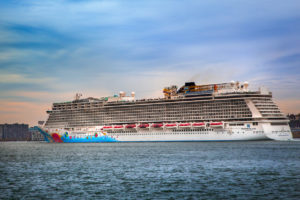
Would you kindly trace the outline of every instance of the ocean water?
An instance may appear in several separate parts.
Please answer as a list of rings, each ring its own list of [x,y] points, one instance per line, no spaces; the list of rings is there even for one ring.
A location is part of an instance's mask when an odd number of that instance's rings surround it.
[[[14,142],[0,143],[0,199],[300,199],[300,142],[258,141],[260,142],[225,142],[135,143],[69,144],[58,144],[38,142]]]

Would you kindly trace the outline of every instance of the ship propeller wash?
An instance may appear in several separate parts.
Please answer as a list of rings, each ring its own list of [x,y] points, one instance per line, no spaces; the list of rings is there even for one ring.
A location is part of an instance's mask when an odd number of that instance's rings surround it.
[[[117,95],[110,97],[80,99],[81,95],[77,94],[75,100],[69,102],[53,103],[52,109],[47,111],[49,115],[48,119],[43,127],[35,127],[45,136],[45,140],[49,142],[63,142],[68,143],[91,142],[126,142],[197,141],[226,141],[249,140],[265,140],[269,139],[278,140],[290,140],[292,137],[287,118],[281,112],[272,99],[272,93],[262,88],[257,91],[249,91],[247,82],[242,84],[233,81],[228,83],[201,85],[197,85],[193,82],[188,82],[179,89],[175,86],[163,88],[164,98],[142,99],[136,100],[134,91],[127,97],[124,91]]]

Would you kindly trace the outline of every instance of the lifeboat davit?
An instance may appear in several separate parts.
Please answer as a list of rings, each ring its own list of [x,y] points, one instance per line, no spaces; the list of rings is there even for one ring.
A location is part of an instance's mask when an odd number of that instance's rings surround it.
[[[205,123],[204,122],[200,122],[198,123],[193,123],[192,126],[195,127],[205,127]]]
[[[175,123],[171,124],[165,124],[165,127],[168,128],[176,128],[177,126],[177,124]]]
[[[121,129],[125,127],[122,125],[117,125],[113,127],[115,128],[113,129]]]
[[[148,128],[149,126],[149,124],[141,124],[137,127],[142,128]]]
[[[104,126],[103,129],[112,129],[114,127],[110,126]]]
[[[223,122],[211,122],[210,125],[212,127],[223,127],[224,123],[223,125]]]
[[[155,128],[159,128],[163,126],[163,124],[162,123],[158,123],[156,124],[152,124],[151,128],[152,127]]]
[[[124,127],[126,128],[135,128],[137,126],[134,124],[129,124]]]

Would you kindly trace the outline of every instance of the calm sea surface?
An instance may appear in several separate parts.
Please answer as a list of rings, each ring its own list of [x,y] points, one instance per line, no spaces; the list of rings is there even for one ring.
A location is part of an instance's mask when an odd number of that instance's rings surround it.
[[[288,142],[263,141],[259,142],[205,142],[173,143],[133,143],[79,144],[55,144],[39,142],[14,142],[0,143],[0,199],[146,199],[300,199],[300,142]]]

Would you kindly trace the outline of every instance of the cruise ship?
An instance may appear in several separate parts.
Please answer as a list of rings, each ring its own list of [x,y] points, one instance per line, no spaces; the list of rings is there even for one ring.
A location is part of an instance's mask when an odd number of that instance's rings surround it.
[[[279,109],[272,99],[272,93],[262,87],[255,91],[249,91],[249,83],[246,82],[242,83],[232,81],[228,83],[201,85],[197,85],[193,82],[187,82],[182,87],[178,88],[174,85],[163,89],[164,98],[136,99],[134,91],[128,96],[123,92],[110,97],[95,98],[91,97],[87,98],[81,98],[82,94],[77,94],[73,101],[57,103],[53,103],[52,109],[48,110],[48,119],[44,125],[36,128],[44,135],[46,141],[51,142],[77,143],[86,142],[165,142],[188,141],[232,141],[255,140],[291,140],[292,136],[290,128],[288,124],[288,120]]]

